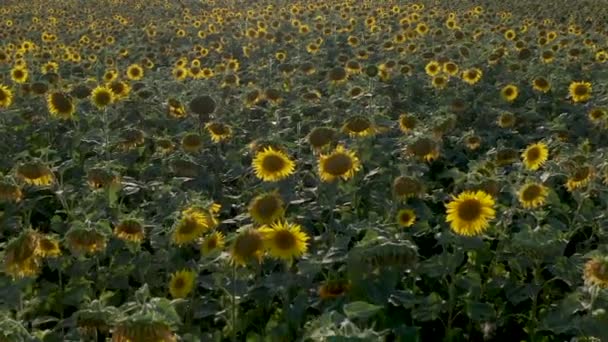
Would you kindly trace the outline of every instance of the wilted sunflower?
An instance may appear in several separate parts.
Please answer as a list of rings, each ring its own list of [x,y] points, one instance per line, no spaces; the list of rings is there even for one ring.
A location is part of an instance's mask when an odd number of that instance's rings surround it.
[[[117,324],[112,331],[112,342],[128,342],[143,341],[170,342],[176,342],[177,340],[170,327],[161,322],[147,321],[140,322],[125,322]]]
[[[271,192],[256,196],[249,204],[248,211],[254,221],[259,224],[269,224],[274,222],[283,217],[285,209],[283,200],[277,192]]]
[[[369,119],[362,116],[356,116],[347,120],[343,127],[343,131],[348,134],[352,137],[363,137],[372,135],[376,131]]]
[[[393,181],[392,188],[393,193],[395,197],[403,199],[419,196],[424,193],[424,185],[420,181],[415,178],[408,176],[399,176]]]
[[[408,133],[416,127],[417,121],[416,117],[412,115],[406,114],[401,114],[399,118],[399,126],[400,130],[404,133]]]
[[[264,240],[262,235],[257,229],[247,228],[241,230],[233,242],[231,248],[231,262],[237,265],[244,266],[248,263],[254,260],[260,262],[262,258],[264,250]]]
[[[267,147],[260,151],[256,152],[255,156],[252,162],[252,166],[255,172],[256,177],[264,181],[271,182],[275,182],[283,179],[294,173],[295,169],[295,162],[290,159],[287,154],[282,151],[275,149],[272,147]]]
[[[216,143],[226,140],[232,136],[232,131],[231,127],[223,123],[219,122],[210,122],[205,125],[205,127],[210,134],[213,142]]]
[[[468,84],[473,85],[477,83],[481,80],[483,73],[480,69],[476,68],[471,68],[473,69],[468,69],[462,72],[462,80]]]
[[[321,149],[326,146],[333,142],[337,134],[336,130],[332,128],[326,127],[316,127],[308,134],[307,138],[310,145],[315,149]]]
[[[182,138],[181,143],[183,150],[190,153],[195,153],[199,151],[202,147],[203,143],[203,139],[202,138],[199,134],[195,133],[188,133]]]
[[[547,161],[548,157],[548,148],[546,144],[542,143],[536,143],[528,146],[524,151],[521,156],[524,164],[527,169],[532,170],[537,170]]]
[[[38,243],[35,251],[36,255],[42,258],[50,258],[57,257],[61,255],[61,250],[59,245],[59,241],[54,238],[50,236],[44,235],[40,235],[38,238]]]
[[[273,257],[282,259],[290,263],[296,258],[300,257],[307,252],[309,236],[301,230],[301,226],[297,224],[289,223],[285,221],[279,221],[269,225],[263,226],[259,230],[263,237],[265,247],[268,249],[270,255]]]
[[[144,70],[140,65],[136,64],[131,64],[127,69],[126,74],[128,79],[133,80],[139,80],[143,78],[144,76]]]
[[[47,95],[47,106],[50,113],[54,117],[65,119],[71,119],[75,111],[75,106],[71,98],[68,94],[61,92],[53,92]]]
[[[400,226],[405,228],[410,227],[415,223],[416,217],[415,212],[411,209],[403,209],[399,210],[396,216],[396,220],[399,225]]]
[[[206,236],[201,244],[201,254],[207,255],[214,252],[222,249],[225,243],[224,239],[224,235],[220,232],[216,231]]]
[[[94,167],[89,169],[87,173],[87,182],[90,187],[94,190],[104,188],[108,186],[120,182],[119,177],[115,175],[111,172],[102,168],[98,167]]]
[[[38,235],[32,231],[23,231],[20,236],[8,242],[8,243],[4,251],[4,272],[14,278],[18,278],[31,277],[37,275],[40,269],[40,261],[36,254],[36,250],[38,246]]]
[[[587,261],[584,266],[584,272],[583,276],[585,284],[589,286],[596,286],[602,288],[608,288],[608,258],[604,256],[600,257],[596,256]]]
[[[537,77],[533,79],[532,84],[534,90],[544,93],[547,93],[551,89],[551,85],[549,81],[545,78],[543,77]]]
[[[12,104],[13,98],[13,94],[11,90],[7,86],[0,84],[0,108],[4,108],[4,109],[8,108]]]
[[[10,183],[11,182],[0,181],[0,202],[19,202],[23,198],[23,194],[20,187],[18,185]]]
[[[107,243],[106,237],[100,233],[94,230],[80,227],[72,227],[66,234],[65,239],[69,248],[71,249],[74,254],[82,254],[99,252],[105,250]]]
[[[118,238],[125,241],[137,243],[141,243],[145,236],[145,230],[143,224],[139,221],[135,219],[123,219],[114,229],[114,235]]]
[[[173,229],[172,238],[173,243],[179,245],[190,243],[202,235],[206,231],[213,229],[218,224],[217,220],[214,216],[216,212],[213,206],[210,208],[204,208],[194,207],[184,210],[180,219],[175,225]]]
[[[451,202],[446,205],[447,211],[446,221],[449,223],[452,230],[459,235],[472,236],[481,234],[489,227],[490,221],[495,218],[495,202],[493,197],[483,191],[466,191],[453,198]]]
[[[438,158],[439,154],[439,147],[436,142],[432,139],[427,137],[420,137],[412,143],[407,146],[407,151],[411,154],[420,159],[430,162]]]
[[[587,185],[595,174],[594,170],[591,166],[587,165],[584,165],[577,167],[571,175],[567,180],[566,185],[567,190],[571,192],[575,190],[583,187]]]
[[[548,189],[544,185],[536,183],[528,183],[521,187],[519,191],[518,196],[520,202],[524,208],[529,209],[537,208],[545,203],[548,192]]]
[[[325,300],[337,298],[347,292],[350,288],[350,281],[342,279],[337,280],[332,280],[324,282],[318,289],[318,294],[320,298]]]
[[[588,101],[591,97],[592,88],[592,84],[589,82],[572,82],[569,86],[569,93],[570,97],[575,103],[584,102]]]
[[[111,89],[111,88],[103,86],[98,86],[92,90],[90,97],[92,104],[99,109],[103,109],[105,108],[114,102],[114,94]]]
[[[169,283],[169,292],[173,298],[185,298],[193,291],[196,275],[193,271],[189,270],[182,270],[172,274]]]
[[[504,100],[508,102],[512,102],[516,100],[518,96],[519,92],[519,90],[517,86],[512,84],[511,84],[504,86],[501,90],[501,95]]]
[[[50,169],[40,161],[32,161],[34,162],[24,163],[17,167],[16,172],[16,176],[27,184],[41,186],[47,186],[53,183],[54,179],[54,175]]]
[[[337,178],[341,178],[345,181],[353,177],[356,172],[360,170],[361,166],[359,159],[354,152],[346,149],[342,145],[338,145],[330,154],[321,154],[318,161],[318,167],[320,178],[325,182],[332,182]]]

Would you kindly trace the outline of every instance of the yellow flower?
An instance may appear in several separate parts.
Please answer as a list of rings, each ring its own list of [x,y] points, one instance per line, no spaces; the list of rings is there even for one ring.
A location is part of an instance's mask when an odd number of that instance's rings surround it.
[[[218,122],[210,122],[205,125],[205,127],[210,134],[213,142],[216,143],[226,140],[231,137],[232,133],[232,129],[228,125]]]
[[[174,244],[180,245],[192,242],[200,236],[206,231],[214,228],[217,224],[217,220],[213,217],[213,213],[206,209],[196,208],[190,208],[183,211],[181,219],[175,224],[172,235],[172,240]]]
[[[546,78],[542,77],[537,77],[533,79],[532,84],[534,90],[544,93],[546,93],[551,89],[551,85],[549,81]]]
[[[14,67],[11,71],[11,79],[16,83],[22,84],[26,82],[27,82],[29,75],[28,69],[24,66],[20,66],[22,67]]]
[[[569,86],[569,94],[572,99],[575,103],[588,101],[591,98],[592,86],[590,82],[572,82]]]
[[[577,189],[581,188],[585,186],[589,183],[595,172],[591,166],[587,165],[583,165],[576,168],[572,175],[567,179],[566,186],[567,190],[571,192]]]
[[[40,270],[40,260],[36,254],[36,250],[38,246],[38,235],[32,231],[26,231],[19,236],[8,243],[4,251],[4,272],[14,278],[34,277]]]
[[[277,150],[271,147],[266,147],[264,150],[257,152],[253,160],[252,165],[256,176],[263,181],[274,182],[284,179],[295,172],[295,162],[290,159],[284,151]]]
[[[208,236],[204,239],[201,245],[201,250],[202,254],[206,255],[214,252],[223,248],[225,243],[224,239],[224,235],[220,232],[213,232]]]
[[[591,122],[594,124],[598,125],[602,123],[605,123],[606,118],[608,115],[608,110],[605,108],[600,107],[597,107],[593,108],[589,111],[588,116]]]
[[[13,98],[13,94],[11,90],[7,86],[0,84],[0,108],[7,108],[12,104]]]
[[[55,239],[49,236],[41,235],[38,240],[38,244],[35,253],[38,257],[47,258],[57,257],[61,255],[61,250],[59,246],[59,242]]]
[[[47,106],[50,113],[53,117],[64,119],[71,119],[75,111],[75,106],[70,96],[62,92],[51,92],[47,97]]]
[[[548,157],[548,148],[546,144],[542,143],[534,143],[536,144],[529,145],[522,154],[523,163],[527,169],[532,170],[537,170],[547,161]]]
[[[272,224],[260,228],[259,230],[263,237],[264,243],[270,254],[273,257],[282,259],[290,263],[293,259],[301,256],[307,251],[308,247],[307,241],[310,239],[305,232],[301,231],[301,225],[278,221]]]
[[[415,223],[416,217],[415,212],[411,209],[403,209],[399,210],[396,217],[397,221],[397,222],[400,226],[405,228],[410,227]]]
[[[324,182],[332,182],[337,178],[341,178],[345,181],[353,177],[356,172],[360,170],[361,166],[360,162],[355,153],[346,149],[340,144],[334,151],[329,154],[323,154],[319,156],[318,166],[320,177]]]
[[[103,86],[97,86],[91,93],[91,102],[99,109],[103,109],[105,108],[114,102],[114,94],[110,88]]]
[[[112,92],[116,100],[127,98],[131,90],[131,88],[127,82],[116,80],[110,83],[109,83],[108,87]]]
[[[351,118],[344,124],[343,128],[343,132],[347,133],[352,137],[364,137],[369,136],[375,133],[375,130],[370,120],[362,116],[356,116]]]
[[[122,240],[136,243],[140,243],[143,241],[145,234],[145,230],[143,225],[138,220],[132,219],[125,219],[118,224],[114,229],[114,233],[118,238]]]
[[[189,270],[182,270],[172,274],[169,283],[169,292],[173,298],[184,298],[193,291],[196,275],[193,271]]]
[[[404,133],[407,133],[414,129],[416,126],[417,121],[415,116],[406,114],[401,114],[399,118],[399,126],[400,130]]]
[[[583,276],[585,283],[590,286],[597,286],[603,288],[608,288],[608,258],[604,257],[594,257],[587,261],[584,267],[584,276]]]
[[[432,77],[438,75],[441,71],[442,70],[441,65],[439,62],[435,61],[430,61],[425,67],[425,71],[427,74],[428,75]]]
[[[40,162],[36,161],[23,164],[17,167],[16,172],[17,177],[22,180],[26,183],[31,185],[42,186],[47,186],[53,183],[54,179],[54,176],[51,170],[45,165]]]
[[[495,202],[492,196],[482,191],[465,191],[456,197],[446,206],[447,210],[447,216],[446,220],[450,225],[451,229],[456,233],[460,235],[471,236],[478,235],[484,232],[490,225],[489,221],[495,218]]]
[[[462,74],[462,80],[468,84],[473,85],[477,83],[482,79],[483,73],[480,69],[476,68],[466,69]]]
[[[283,217],[284,211],[284,203],[279,194],[275,192],[268,193],[259,195],[254,198],[249,205],[248,211],[254,221],[259,224],[269,224],[274,222]]]
[[[244,266],[248,263],[253,260],[260,262],[262,258],[264,250],[264,240],[262,234],[256,229],[247,228],[241,230],[233,242],[231,249],[231,262],[237,265]]]
[[[527,209],[533,209],[538,207],[544,204],[546,200],[548,192],[547,188],[541,184],[533,183],[528,183],[520,188],[518,195],[519,200],[523,207]]]
[[[144,70],[140,65],[136,64],[131,64],[127,69],[127,73],[126,71],[127,77],[131,80],[139,80],[143,78],[144,76]]]
[[[509,84],[502,88],[501,93],[501,97],[502,95],[503,99],[509,102],[513,102],[518,96],[519,92],[518,87],[512,84]]]

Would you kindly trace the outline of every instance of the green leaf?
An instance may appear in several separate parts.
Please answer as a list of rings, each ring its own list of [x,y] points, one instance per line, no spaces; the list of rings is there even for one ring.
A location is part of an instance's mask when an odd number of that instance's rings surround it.
[[[343,308],[344,312],[348,318],[359,318],[366,319],[371,317],[383,308],[382,306],[376,305],[361,301],[358,301],[346,304],[345,304]]]
[[[467,301],[466,306],[466,312],[469,317],[474,321],[486,321],[495,319],[496,313],[494,308],[491,304],[486,303]]]

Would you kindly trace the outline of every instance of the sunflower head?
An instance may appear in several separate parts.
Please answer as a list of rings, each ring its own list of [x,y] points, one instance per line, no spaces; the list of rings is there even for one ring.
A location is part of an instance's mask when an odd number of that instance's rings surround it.
[[[577,189],[584,187],[588,184],[595,174],[594,169],[589,165],[582,165],[576,167],[567,180],[566,185],[567,190],[571,192]]]
[[[193,291],[196,275],[193,271],[189,270],[182,270],[172,274],[169,283],[169,292],[173,298],[184,298]]]
[[[361,166],[359,159],[354,152],[346,149],[340,144],[334,151],[329,154],[322,154],[319,158],[319,173],[322,180],[326,182],[331,182],[338,178],[342,178],[345,181],[353,177],[356,172],[360,170]]]
[[[501,96],[504,100],[508,102],[512,102],[516,100],[519,94],[519,90],[517,86],[512,84],[511,84],[504,86],[501,90]]]
[[[334,280],[330,280],[326,281],[319,287],[318,292],[320,298],[324,300],[334,299],[345,294],[349,290],[351,286],[349,281],[345,279],[336,279]]]
[[[260,231],[251,228],[247,228],[241,230],[233,242],[231,248],[231,259],[232,263],[242,266],[244,266],[251,261],[255,261],[260,262],[264,251],[264,241],[263,236]]]
[[[20,202],[23,197],[23,194],[21,189],[18,185],[11,182],[5,181],[0,181],[0,203],[5,202]]]
[[[205,127],[211,136],[211,138],[214,143],[218,143],[226,140],[231,137],[232,133],[231,127],[225,124],[220,122],[214,121],[215,122],[210,122],[205,125]]]
[[[405,228],[410,227],[415,223],[416,217],[415,212],[411,209],[402,209],[398,211],[396,218],[398,225]]]
[[[532,83],[533,89],[539,92],[546,93],[551,89],[551,85],[549,81],[546,78],[542,77],[537,77],[533,79]]]
[[[589,82],[572,82],[569,86],[568,91],[569,89],[569,94],[572,101],[576,103],[588,101],[591,97],[592,89],[592,84]]]
[[[373,125],[370,120],[362,116],[356,116],[347,120],[343,127],[343,131],[348,134],[352,137],[363,137],[371,135],[375,132]]]
[[[21,180],[27,184],[39,186],[46,186],[51,185],[54,181],[54,176],[51,170],[45,165],[39,161],[33,161],[26,163],[22,164],[17,167],[16,172],[17,178]]]
[[[203,140],[201,136],[199,134],[195,133],[187,133],[182,139],[181,144],[184,151],[191,153],[195,153],[200,151],[203,145]]]
[[[111,89],[111,88],[103,86],[98,86],[93,89],[90,96],[92,104],[99,109],[103,109],[112,104],[115,100],[115,96]]]
[[[407,146],[407,151],[414,156],[425,161],[430,162],[436,159],[439,155],[439,147],[437,143],[433,139],[426,137],[420,137],[412,143]]]
[[[267,193],[256,196],[250,203],[248,209],[249,213],[254,221],[259,224],[270,224],[282,218],[285,210],[283,201],[279,194],[275,192]]]
[[[548,193],[548,189],[544,185],[536,183],[528,183],[521,187],[518,194],[519,200],[523,207],[527,209],[531,209],[536,208],[544,204],[546,200]]]
[[[116,80],[110,83],[109,83],[108,87],[111,91],[116,99],[122,99],[126,98],[129,94],[131,90],[130,86],[127,82]]]
[[[310,145],[315,149],[320,149],[328,145],[334,141],[338,132],[335,129],[327,127],[315,127],[308,135],[307,139]]]
[[[202,255],[207,255],[223,249],[225,242],[224,236],[221,232],[215,231],[204,238],[203,242],[202,242],[200,247]]]
[[[35,251],[36,255],[42,258],[50,258],[57,257],[61,255],[61,251],[58,240],[50,236],[44,235],[40,235],[38,240],[38,244]]]
[[[514,114],[510,112],[505,112],[501,114],[500,115],[497,120],[497,124],[502,128],[512,128],[515,124],[517,119],[516,118]]]
[[[71,119],[75,111],[75,106],[71,98],[68,94],[61,92],[52,92],[47,95],[47,107],[51,115],[51,116],[62,119]]]
[[[269,253],[272,257],[279,258],[291,263],[294,258],[301,257],[307,250],[309,237],[306,233],[302,231],[300,225],[289,223],[285,221],[277,221],[277,222],[261,227],[259,230],[263,236],[264,244]]]
[[[399,118],[399,126],[400,130],[404,133],[408,133],[416,127],[417,121],[416,117],[414,115],[406,114],[401,114]]]
[[[478,235],[484,232],[490,225],[489,221],[495,218],[495,202],[493,197],[483,191],[466,191],[453,198],[451,202],[446,205],[447,211],[446,221],[449,223],[452,230],[459,235],[470,236]]]
[[[3,109],[9,108],[13,101],[13,94],[10,88],[2,84],[0,84],[0,108],[5,108]]]
[[[392,188],[393,194],[398,198],[404,198],[415,197],[420,195],[424,193],[424,185],[420,181],[413,177],[407,176],[399,176],[393,181]]]
[[[483,74],[481,70],[476,68],[471,68],[473,69],[468,69],[462,72],[462,80],[468,84],[473,85],[477,83],[481,80]]]
[[[35,232],[29,230],[22,233],[8,243],[4,251],[4,270],[6,273],[14,278],[32,277],[38,274],[40,267],[40,261],[36,252],[38,247],[39,237]]]
[[[606,119],[608,116],[608,109],[601,107],[596,107],[592,109],[588,112],[588,116],[591,122],[597,125],[600,124],[605,123]]]
[[[600,257],[596,256],[587,261],[584,266],[584,272],[583,276],[585,283],[590,286],[596,286],[602,288],[608,288],[608,257]]]
[[[527,147],[522,154],[523,163],[527,169],[534,170],[538,169],[547,161],[548,157],[548,147],[543,143],[535,143]]]
[[[189,104],[189,110],[201,117],[207,117],[214,113],[216,109],[216,102],[211,96],[207,95],[201,95],[192,99]]]
[[[87,171],[87,182],[93,190],[104,188],[112,184],[119,182],[119,176],[115,175],[110,171],[100,167],[93,167]]]
[[[262,151],[258,151],[253,159],[252,164],[256,177],[264,181],[271,182],[279,181],[293,174],[295,170],[295,162],[291,160],[285,152],[275,149],[272,147],[265,147]]]
[[[106,237],[101,233],[94,230],[80,227],[72,227],[66,234],[65,239],[68,246],[74,254],[79,255],[89,253],[96,253],[105,250],[107,243]]]
[[[190,243],[197,239],[205,232],[214,228],[218,223],[217,219],[214,217],[214,213],[209,208],[191,207],[182,212],[181,218],[176,223],[173,228],[172,239],[173,243],[179,245]]]
[[[125,219],[115,226],[114,231],[114,235],[118,238],[125,241],[136,243],[141,243],[145,236],[145,230],[143,224],[139,220],[133,219]]]
[[[126,75],[128,79],[133,80],[139,80],[143,78],[144,76],[144,70],[140,65],[136,64],[132,64],[127,68]]]
[[[169,326],[164,323],[144,321],[138,322],[139,321],[132,322],[126,321],[128,322],[122,322],[116,325],[112,331],[112,341],[115,342],[149,341],[166,342],[176,342],[177,340],[175,335]]]

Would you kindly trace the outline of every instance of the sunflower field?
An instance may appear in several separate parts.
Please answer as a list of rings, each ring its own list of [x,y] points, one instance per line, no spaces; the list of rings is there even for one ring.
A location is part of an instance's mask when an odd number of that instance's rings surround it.
[[[235,341],[608,341],[608,6],[604,0],[556,1],[245,0],[1,0],[0,5],[0,342],[111,341],[118,342]]]

